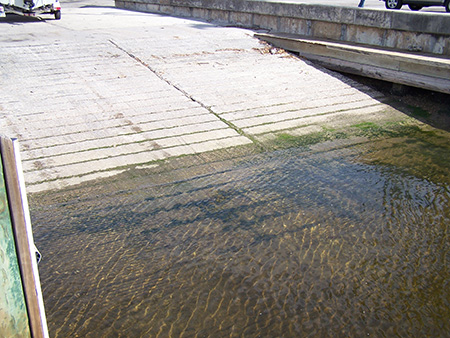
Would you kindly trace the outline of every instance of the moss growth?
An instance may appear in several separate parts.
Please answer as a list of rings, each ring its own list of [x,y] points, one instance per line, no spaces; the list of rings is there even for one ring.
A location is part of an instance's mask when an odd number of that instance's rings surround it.
[[[411,124],[405,124],[400,122],[394,123],[388,123],[381,125],[371,122],[365,122],[358,124],[350,126],[354,129],[354,136],[361,136],[369,138],[392,137],[402,137],[410,135],[415,135],[418,133],[427,133],[424,131],[417,125]]]
[[[289,131],[277,134],[275,139],[266,143],[267,150],[274,149],[284,149],[294,147],[301,147],[306,148],[319,143],[341,139],[347,139],[353,137],[364,137],[369,139],[388,138],[410,137],[412,136],[424,139],[431,137],[437,137],[434,131],[425,130],[418,125],[399,122],[391,122],[382,124],[378,124],[373,122],[362,122],[340,130],[334,129],[323,128],[323,131],[302,135],[294,135],[289,133]]]
[[[303,135],[293,135],[286,133],[281,133],[277,135],[276,139],[270,142],[273,149],[274,148],[281,148],[302,147],[306,148],[313,145],[323,142],[328,141],[339,139],[343,139],[348,137],[346,133],[326,130],[326,131],[319,132]]]
[[[362,129],[363,130],[367,130],[377,128],[379,127],[374,123],[372,122],[364,122],[359,124],[353,125],[353,127]]]
[[[389,134],[391,134],[391,130],[389,128],[388,130],[386,126],[383,127],[376,124],[372,122],[364,122],[351,126],[356,129],[356,133],[357,135],[371,138],[376,137],[380,137]]]

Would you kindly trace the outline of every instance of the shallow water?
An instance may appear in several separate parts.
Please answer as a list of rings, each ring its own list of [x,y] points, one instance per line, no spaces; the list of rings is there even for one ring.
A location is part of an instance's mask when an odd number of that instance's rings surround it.
[[[139,175],[139,187],[110,189],[34,207],[32,213],[36,243],[44,255],[40,270],[51,337],[306,337],[329,336],[337,337],[448,336],[450,329],[450,156],[448,138],[395,138],[350,145],[317,145],[310,149],[294,148],[247,156],[229,161],[209,163],[201,172],[187,167]]]

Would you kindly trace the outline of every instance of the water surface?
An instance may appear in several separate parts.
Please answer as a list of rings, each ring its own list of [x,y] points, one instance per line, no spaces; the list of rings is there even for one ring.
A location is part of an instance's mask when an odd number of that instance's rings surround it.
[[[44,256],[40,269],[51,337],[363,337],[421,336],[444,337],[450,333],[450,246],[449,235],[450,213],[450,158],[448,134],[415,135],[349,143],[344,141],[330,142],[310,147],[295,147],[219,161],[208,161],[200,166],[183,166],[172,169],[136,171],[133,186],[121,182],[104,189],[94,186],[85,192],[62,198],[57,196],[50,203],[36,202],[32,212],[36,241]]]

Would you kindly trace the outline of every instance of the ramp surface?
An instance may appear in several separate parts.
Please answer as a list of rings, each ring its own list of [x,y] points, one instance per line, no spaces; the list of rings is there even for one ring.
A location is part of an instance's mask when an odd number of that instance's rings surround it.
[[[94,3],[75,3],[64,6],[62,20],[11,17],[1,22],[0,39],[0,76],[2,87],[0,127],[4,135],[18,138],[21,143],[25,177],[29,192],[57,189],[96,178],[110,176],[137,165],[148,165],[167,158],[260,143],[280,133],[299,134],[348,125],[362,121],[399,117],[391,108],[381,102],[382,96],[338,74],[319,68],[308,62],[273,48],[253,37],[254,32],[243,29],[217,26],[209,23],[115,9],[111,0]]]

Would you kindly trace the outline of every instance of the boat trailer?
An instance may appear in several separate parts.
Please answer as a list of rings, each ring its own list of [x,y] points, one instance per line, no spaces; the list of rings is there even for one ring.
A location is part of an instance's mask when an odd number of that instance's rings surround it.
[[[34,16],[42,14],[53,14],[56,20],[61,19],[61,6],[59,0],[0,0],[0,17],[5,17],[8,13],[21,15],[24,16]]]

